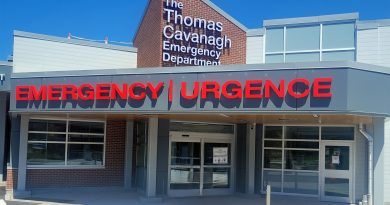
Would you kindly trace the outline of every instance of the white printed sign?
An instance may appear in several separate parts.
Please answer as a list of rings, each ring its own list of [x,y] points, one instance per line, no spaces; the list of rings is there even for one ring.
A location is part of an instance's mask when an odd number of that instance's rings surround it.
[[[333,157],[332,155],[332,164],[340,164],[340,157],[338,155],[334,155]]]
[[[214,147],[213,150],[213,164],[228,164],[228,148],[226,147]]]

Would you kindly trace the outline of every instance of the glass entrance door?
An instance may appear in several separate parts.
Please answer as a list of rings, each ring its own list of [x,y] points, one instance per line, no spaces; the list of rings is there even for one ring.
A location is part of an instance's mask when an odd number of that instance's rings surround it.
[[[203,151],[204,155],[203,166],[203,186],[202,195],[216,195],[220,194],[229,193],[231,187],[231,143],[224,141],[219,141],[214,140],[213,142],[204,142],[204,147]]]
[[[219,195],[232,193],[233,189],[232,182],[232,159],[231,155],[232,149],[232,136],[201,133],[193,133],[171,132],[170,141],[170,151],[169,178],[168,195],[177,197],[211,195]]]
[[[350,143],[334,142],[325,142],[322,147],[322,158],[323,156],[322,165],[323,174],[322,181],[322,188],[321,197],[323,201],[342,202],[347,203],[351,203],[352,196],[352,183],[353,157],[353,152],[352,147]]]

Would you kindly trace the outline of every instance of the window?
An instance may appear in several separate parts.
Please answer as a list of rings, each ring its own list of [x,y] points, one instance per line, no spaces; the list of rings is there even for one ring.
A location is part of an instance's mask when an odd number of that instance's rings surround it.
[[[30,119],[28,137],[28,145],[27,164],[33,166],[55,166],[59,165],[64,166],[103,166],[104,156],[105,128],[105,122],[91,122],[71,120],[52,120]]]
[[[284,58],[283,54],[269,54],[271,55],[266,55],[265,60],[268,63],[282,63],[284,62]]]
[[[263,174],[263,185],[265,186],[269,184],[277,187],[271,189],[273,192],[306,194],[311,195],[318,195],[319,165],[319,151],[320,131],[319,127],[313,126],[264,126],[264,135]]]
[[[264,126],[263,149],[263,191],[267,185],[272,185],[272,192],[314,195],[319,195],[319,191],[318,187],[320,172],[320,146],[321,140],[354,140],[354,132],[355,128],[353,126],[347,127],[315,126]],[[325,167],[328,169],[348,169],[349,162],[335,167]],[[338,152],[345,153],[349,152],[345,149],[341,149],[338,147]],[[330,155],[325,157],[325,162],[333,160]],[[334,151],[325,150],[325,153],[333,153]],[[330,146],[327,148],[331,149],[334,148]]]
[[[298,26],[286,26],[266,29],[265,63],[304,62],[333,61],[355,61],[355,22],[343,22],[341,23],[328,23]]]
[[[354,127],[322,127],[322,136],[321,134],[322,140],[354,140]]]
[[[314,53],[294,53],[286,54],[286,58],[285,61],[286,63],[291,62],[318,62],[320,59],[320,53],[318,52]]]
[[[279,52],[284,50],[284,29],[282,28],[278,28],[276,29],[267,29],[267,32],[266,45],[268,45],[266,48],[266,52]]]
[[[348,51],[339,51],[323,52],[322,56],[322,60],[325,61],[339,61],[343,60],[354,61],[355,57],[355,52],[352,50]]]
[[[323,25],[323,36],[322,34],[323,49],[348,48],[354,48],[355,44],[354,38],[355,34],[355,24],[353,23],[344,23],[342,24],[333,24]]]
[[[286,30],[286,51],[291,51],[310,50],[319,50],[320,46],[320,28],[319,24],[314,26],[300,27],[287,27]]]

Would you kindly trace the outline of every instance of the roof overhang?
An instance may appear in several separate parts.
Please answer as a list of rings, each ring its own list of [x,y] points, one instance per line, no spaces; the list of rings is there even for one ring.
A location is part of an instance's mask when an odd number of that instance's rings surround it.
[[[264,64],[252,65],[227,65],[211,67],[185,67],[163,68],[106,70],[67,72],[21,73],[12,75],[11,112],[59,112],[126,113],[163,114],[186,113],[278,113],[293,114],[302,113],[352,114],[382,116],[390,116],[390,95],[385,93],[390,86],[390,72],[389,68],[353,62],[319,62],[315,63]],[[239,81],[243,87],[248,80],[270,80],[277,85],[284,80],[287,88],[287,82],[291,82],[295,79],[305,79],[311,83],[319,78],[331,79],[331,97],[318,99],[310,95],[300,99],[292,98],[286,94],[283,98],[272,96],[266,99],[247,99],[243,98],[232,100],[207,96],[201,99],[200,97],[187,102],[181,95],[181,82],[188,83],[188,91],[194,82],[215,82],[221,86],[229,80]],[[160,81],[164,85],[158,94],[158,98],[152,99],[149,92],[147,97],[140,101],[128,99],[120,101],[111,99],[107,101],[92,100],[88,102],[77,100],[59,100],[55,102],[48,100],[16,101],[16,86],[33,86],[37,89],[43,86],[54,85],[70,85],[79,86],[86,83],[93,85],[102,84],[116,84],[120,85],[124,83],[130,85],[135,82],[150,83],[156,86]],[[312,94],[311,84],[302,89],[309,89]]]

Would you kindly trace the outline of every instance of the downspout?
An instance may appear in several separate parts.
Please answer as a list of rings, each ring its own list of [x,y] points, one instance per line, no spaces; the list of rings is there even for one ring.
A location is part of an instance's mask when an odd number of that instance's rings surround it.
[[[369,205],[373,205],[373,137],[365,131],[361,122],[359,125],[359,131],[367,140],[369,144],[368,145],[368,152],[369,156],[368,163],[368,201]]]

